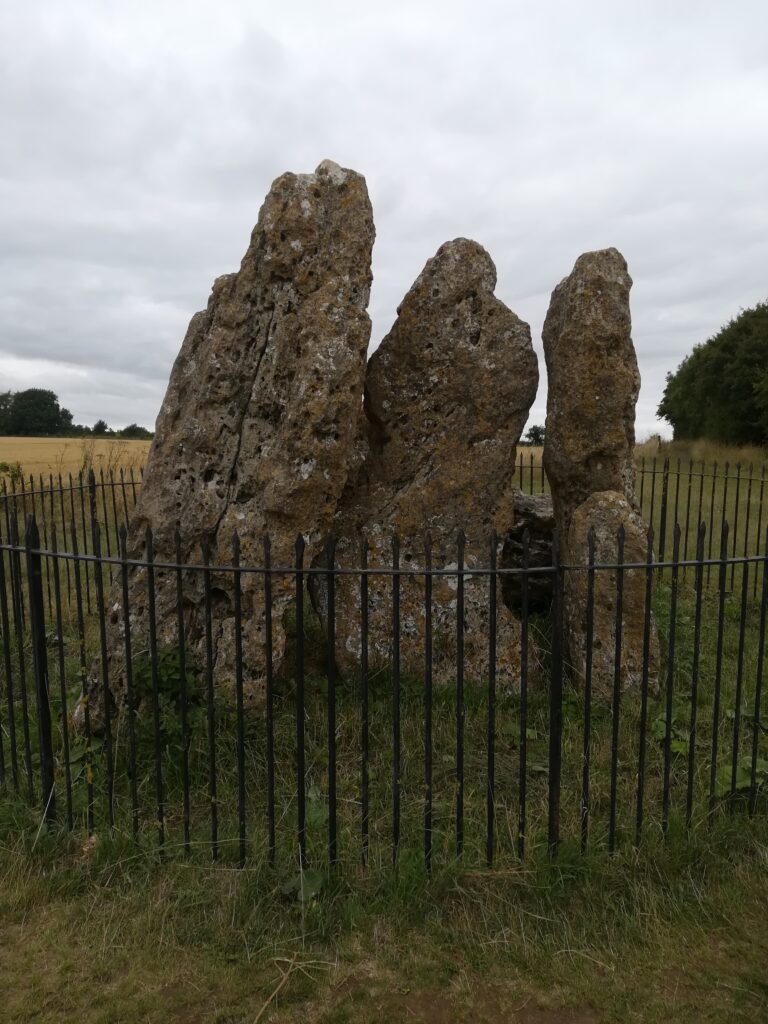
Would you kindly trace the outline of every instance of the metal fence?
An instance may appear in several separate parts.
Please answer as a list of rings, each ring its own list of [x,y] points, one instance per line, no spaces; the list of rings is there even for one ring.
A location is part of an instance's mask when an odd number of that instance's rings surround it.
[[[710,560],[717,551],[717,541],[725,522],[729,524],[730,556],[756,554],[760,549],[763,535],[766,465],[747,464],[665,457],[640,458],[635,464],[636,472],[635,492],[645,521],[653,527],[660,561],[669,554],[673,529],[678,523],[681,529],[681,550],[685,559],[695,556],[698,526],[704,520],[709,526],[705,552]],[[547,494],[550,489],[540,457],[520,450],[516,468],[517,485],[527,494]],[[753,579],[753,597],[757,594],[758,580]]]
[[[525,552],[520,567],[500,568],[495,537],[488,540],[486,565],[467,567],[462,537],[449,564],[433,565],[427,548],[417,568],[402,565],[396,537],[387,563],[371,565],[365,546],[354,565],[338,565],[330,548],[324,565],[306,564],[303,538],[297,538],[293,565],[271,566],[267,541],[262,564],[240,565],[238,537],[228,564],[212,565],[204,548],[195,564],[154,560],[151,532],[142,561],[126,557],[126,525],[136,493],[136,480],[91,479],[9,493],[0,522],[0,609],[3,718],[0,728],[1,799],[39,807],[47,823],[85,832],[114,831],[169,855],[204,856],[239,864],[374,865],[418,856],[427,870],[460,856],[468,866],[501,865],[567,847],[608,849],[703,830],[740,807],[748,817],[765,811],[768,759],[762,692],[768,602],[768,530],[758,552],[736,553],[727,519],[718,522],[714,542],[704,520],[697,527],[693,554],[685,556],[685,529],[673,524],[667,558],[654,554],[652,530],[645,561],[623,561],[623,537],[617,537],[617,561],[607,564],[564,565],[555,542],[550,566],[531,567]],[[232,595],[236,636],[242,638],[244,615],[263,615],[266,629],[265,705],[257,714],[243,708],[243,643],[236,644],[235,702],[226,702],[214,686],[212,577]],[[110,624],[109,581],[119,595],[128,685],[112,718],[106,689],[88,690],[90,668],[105,665]],[[596,692],[591,683],[597,590],[610,581],[617,639],[611,692]],[[519,580],[520,672],[514,686],[498,686],[500,594],[509,577]],[[623,605],[628,586],[641,580],[644,589],[643,672],[637,688],[623,688],[623,665],[628,643]],[[568,661],[563,597],[573,573],[586,577],[586,672],[580,675]],[[356,670],[341,676],[336,667],[336,591],[342,586],[355,592],[361,644]],[[449,680],[437,681],[434,584],[447,578],[455,590],[453,671]],[[295,623],[289,634],[289,670],[272,660],[273,588],[287,581],[293,590]],[[184,589],[191,574],[202,579],[205,596],[205,651],[194,659],[185,639]],[[154,600],[159,572],[175,580],[179,615],[173,643],[158,642]],[[137,570],[144,573],[150,625],[146,650],[133,646],[129,584]],[[422,653],[418,671],[401,663],[405,599],[421,603]],[[469,584],[483,586],[487,604],[481,635],[468,636],[465,602]],[[375,659],[370,610],[375,595],[387,600],[386,659]],[[529,586],[544,574],[552,580],[552,608],[535,614],[528,605]],[[470,640],[488,650],[484,678],[468,678],[464,656]],[[311,577],[323,579],[327,604],[322,627],[313,616],[306,589]],[[244,612],[241,586],[246,575],[258,580],[259,605]],[[662,657],[654,679],[649,666],[654,620]],[[104,702],[99,733],[89,725],[89,700]],[[81,691],[88,697],[77,730],[72,711]]]

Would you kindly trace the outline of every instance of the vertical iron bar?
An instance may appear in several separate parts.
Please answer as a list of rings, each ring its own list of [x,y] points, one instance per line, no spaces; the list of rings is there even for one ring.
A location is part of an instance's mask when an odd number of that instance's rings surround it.
[[[190,736],[188,714],[188,685],[186,667],[186,641],[184,617],[184,601],[181,534],[178,523],[174,531],[177,617],[177,638],[179,666],[180,721],[182,736],[182,794],[183,838],[185,855],[190,856],[190,795],[189,762]],[[115,525],[117,530],[117,520],[115,515]]]
[[[653,527],[655,511],[655,493],[656,489],[657,463],[657,458],[655,455],[652,461],[651,476],[651,486],[650,505],[648,517],[648,523]]]
[[[108,817],[110,828],[114,828],[114,764],[111,719],[112,705],[109,678],[109,663],[107,645],[105,604],[102,573],[103,569],[101,546],[101,527],[94,517],[92,523],[92,539],[94,582],[98,619],[101,657],[101,682],[102,708],[104,720],[104,743],[107,791]]]
[[[689,460],[687,489],[685,525],[685,538],[683,554],[683,560],[688,561],[689,541],[689,532],[691,507],[692,487],[693,459]]]
[[[392,581],[393,651],[392,674],[393,757],[392,762],[392,792],[393,814],[392,853],[393,865],[397,862],[400,837],[400,770],[401,750],[400,689],[400,545],[398,537],[395,533],[392,538],[392,560],[393,570]]]
[[[114,533],[115,533],[115,539],[116,553],[119,553],[119,531],[120,527],[115,490],[115,485],[114,472],[110,468],[109,474]]]
[[[66,549],[66,515],[64,501],[64,493],[63,482],[61,472],[58,475],[58,488],[61,519],[62,535]],[[71,604],[71,581],[69,559],[65,559],[65,563],[67,584],[67,597],[68,605]]]
[[[337,806],[336,701],[335,650],[336,639],[335,582],[335,561],[336,541],[332,535],[327,541],[326,554],[327,574],[326,578],[327,596],[327,635],[328,731],[328,836],[329,863],[333,868],[338,861],[337,841]]]
[[[746,559],[749,554],[750,523],[751,515],[752,492],[753,476],[753,464],[750,462],[746,503],[746,516],[744,532],[743,558]]]
[[[132,831],[134,842],[138,844],[139,826],[136,744],[135,725],[136,709],[134,697],[132,645],[130,619],[129,590],[129,570],[127,556],[127,529],[124,523],[119,529],[119,545],[121,564],[122,605],[124,640],[126,692],[125,697],[129,739],[129,775],[131,798],[132,822]]]
[[[497,606],[497,537],[494,530],[490,537],[489,613],[488,710],[487,737],[486,848],[486,863],[489,868],[493,865],[495,812],[495,784],[496,680]]]
[[[765,536],[763,563],[763,578],[760,614],[758,651],[756,673],[756,683],[754,701],[753,732],[751,758],[751,775],[749,799],[749,816],[753,816],[756,808],[758,744],[760,729],[763,673],[766,633],[766,616],[768,609],[768,527]]]
[[[738,756],[740,736],[740,723],[742,707],[743,680],[748,590],[748,563],[742,563],[741,595],[737,664],[733,733],[732,754],[731,793],[733,797],[736,792],[736,787]]]
[[[99,486],[101,490],[102,502],[102,508],[104,523],[104,534],[106,541],[107,557],[111,560],[111,542],[109,525],[108,510],[106,498],[106,491],[104,479],[103,468],[100,468],[100,481]],[[112,568],[110,564],[110,582],[112,578]]]
[[[764,495],[765,475],[766,467],[764,463],[761,469],[760,486],[758,504],[758,520],[756,534],[755,552],[758,553],[762,534],[763,500]],[[757,587],[759,574],[757,564],[756,567],[753,588],[753,597],[757,597]]]
[[[695,751],[697,732],[699,668],[700,656],[704,545],[705,541],[706,527],[702,521],[699,526],[696,555],[695,586],[695,603],[693,649],[691,676],[691,702],[689,731],[688,770],[686,804],[686,824],[689,829],[692,824],[694,785]]]
[[[48,530],[44,484],[42,474],[40,474],[39,479],[42,532],[43,548],[48,551]],[[49,616],[53,615],[51,584],[51,561],[50,556],[44,556],[43,561],[45,571],[47,602]]]
[[[588,555],[585,652],[584,713],[583,749],[582,760],[581,831],[581,852],[586,853],[588,842],[590,799],[591,724],[593,652],[594,636],[594,595],[595,573],[595,534],[593,526],[588,532]]]
[[[271,546],[269,535],[263,537],[264,563],[265,640],[266,670],[266,717],[267,739],[267,805],[269,862],[274,865],[275,853],[275,806],[274,719],[273,658],[272,601]]]
[[[240,554],[241,548],[239,534],[235,532],[232,539],[232,550],[234,606],[235,672],[236,721],[237,786],[238,796],[238,836],[239,866],[244,868],[246,856],[246,818],[245,795],[245,747],[244,724],[242,630],[242,585],[240,569]]]
[[[369,842],[369,734],[368,647],[369,616],[368,599],[368,543],[363,537],[361,544],[360,604],[361,624],[361,760],[361,826],[362,862],[364,867],[368,865]]]
[[[82,530],[83,544],[83,553],[86,559],[89,553],[88,548],[85,507],[83,475],[82,469],[79,474],[79,486],[80,506]],[[90,582],[90,577],[86,567],[84,571],[86,595],[86,608],[89,615],[91,611]]]
[[[660,512],[659,545],[659,555],[660,561],[664,562],[668,506],[668,496],[669,482],[670,462],[669,457],[665,457],[663,462],[661,503]]]
[[[681,468],[681,459],[678,457],[676,468],[675,494],[674,503],[674,509],[673,522],[678,525],[679,522],[679,504],[680,490]]]
[[[676,639],[680,531],[679,525],[675,524],[673,544],[673,557],[670,604],[668,657],[666,689],[663,788],[662,831],[665,839],[668,833],[670,801],[671,753],[675,651]]]
[[[79,662],[81,683],[81,697],[86,745],[86,757],[85,768],[87,807],[86,815],[88,833],[92,836],[94,829],[94,809],[92,733],[90,721],[90,688],[87,668],[83,606],[83,598],[76,522],[74,511],[74,500],[72,497],[73,507],[70,529],[72,541],[73,569],[77,618]],[[87,561],[83,572],[88,579]]]
[[[563,669],[562,635],[563,625],[563,572],[560,561],[560,543],[557,534],[553,537],[552,554],[552,567],[554,587],[552,617],[552,656],[549,713],[549,776],[548,799],[548,845],[550,857],[556,856],[559,844],[561,771],[562,751],[562,703]]]
[[[715,513],[714,509],[716,485],[717,481],[717,468],[718,464],[715,460],[712,470],[712,484],[710,498],[709,521],[708,527],[709,533],[707,561],[712,561],[713,543],[715,532]],[[709,586],[711,570],[711,566],[707,565],[707,586]]]
[[[645,455],[641,459],[641,465],[639,473],[640,478],[639,501],[641,512],[644,516],[643,506],[646,468],[645,470]]]
[[[465,537],[463,531],[459,531],[457,542],[457,571],[456,654],[456,854],[458,858],[462,857],[464,841],[464,737],[465,717],[464,694],[464,632],[465,626],[464,617],[464,577]],[[531,486],[533,482],[531,454]]]
[[[57,818],[54,778],[54,761],[49,693],[49,683],[45,629],[44,599],[39,531],[34,515],[30,515],[27,521],[25,543],[29,598],[31,639],[35,685],[39,748],[41,792],[44,821],[51,825]]]
[[[61,581],[59,562],[56,523],[51,521],[51,544],[53,568],[56,631],[58,660],[59,694],[61,713],[62,751],[64,763],[66,808],[67,814],[67,827],[71,832],[74,826],[72,798],[72,785],[70,757],[68,710],[66,683],[65,652],[63,629]]]
[[[654,533],[651,526],[647,531],[643,645],[639,734],[638,771],[636,801],[635,845],[640,846],[643,826],[647,727],[651,632],[652,623],[653,563],[653,547]]]
[[[212,612],[212,595],[210,565],[211,561],[210,539],[207,533],[203,535],[201,546],[203,565],[205,623],[207,740],[208,750],[208,793],[211,811],[211,859],[215,862],[218,858],[218,817],[216,759],[216,730]]]
[[[18,522],[14,505],[11,521],[11,558],[13,566],[12,576],[13,590],[12,596],[13,602],[18,664],[19,690],[21,702],[23,735],[28,798],[30,803],[34,802],[34,788],[27,683],[23,625],[24,621],[22,610],[24,605],[20,553],[20,542],[18,532]]]
[[[165,833],[164,798],[162,768],[161,723],[159,692],[159,679],[156,612],[154,554],[154,545],[151,527],[147,526],[145,534],[145,545],[147,584],[149,645],[152,691],[153,732],[155,763],[155,782],[157,809],[158,841],[159,854],[162,860],[164,855]]]
[[[424,854],[426,872],[431,874],[432,860],[433,769],[433,646],[432,601],[432,561],[431,538],[428,533],[425,539],[425,595],[424,599],[425,623],[425,672],[424,676],[425,696],[424,740],[425,748],[425,796],[424,819]]]
[[[611,854],[615,851],[618,771],[618,753],[620,714],[623,625],[623,608],[625,531],[623,525],[618,530],[617,543],[616,596],[613,687],[612,704],[611,767],[608,847]],[[679,527],[675,526],[679,534]]]
[[[716,800],[716,779],[719,744],[721,690],[724,638],[724,625],[728,540],[728,523],[726,519],[722,522],[719,574],[718,622],[713,713],[712,742],[707,823],[711,830],[713,820]]]
[[[517,855],[521,863],[525,857],[525,843],[527,822],[527,747],[528,659],[529,617],[529,577],[530,535],[528,529],[524,529],[522,540],[521,606],[520,691],[518,813]]]
[[[14,788],[17,792],[19,787],[17,742],[16,737],[15,703],[13,689],[13,681],[11,651],[11,634],[5,571],[5,556],[4,551],[0,550],[0,625],[2,629],[3,655],[3,662],[6,684],[6,697],[8,712],[8,723],[11,770]],[[2,543],[2,534],[0,530],[0,546]]]
[[[295,591],[296,613],[296,730],[297,752],[297,822],[300,865],[302,869],[307,865],[306,846],[306,804],[305,741],[305,691],[304,668],[304,584],[303,563],[305,544],[303,536],[299,533],[295,546]]]
[[[130,517],[128,509],[125,475],[122,466],[120,469],[120,481],[122,502],[124,514],[124,524],[128,525]]]
[[[732,558],[735,559],[736,555],[739,518],[739,504],[741,477],[741,463],[737,462],[736,488],[734,506],[734,522],[732,544]],[[735,561],[731,566],[731,576],[730,587],[733,591],[735,575]]]

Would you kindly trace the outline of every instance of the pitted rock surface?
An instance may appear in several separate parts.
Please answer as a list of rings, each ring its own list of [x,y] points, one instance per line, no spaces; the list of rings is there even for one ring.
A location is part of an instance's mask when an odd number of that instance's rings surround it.
[[[617,562],[619,529],[623,527],[625,535],[623,563],[645,563],[647,556],[647,528],[642,518],[624,495],[614,491],[594,493],[575,510],[571,522],[567,545],[569,557],[576,564],[587,565],[589,558],[589,531],[594,530],[594,563],[615,566]],[[614,686],[617,614],[617,571],[613,568],[594,570],[592,667],[592,690],[596,696],[610,700]],[[622,603],[622,636],[619,684],[621,690],[642,687],[647,572],[643,567],[623,570]],[[567,646],[572,666],[580,679],[585,679],[586,670],[588,573],[584,570],[568,570],[564,579],[564,618]],[[656,690],[660,665],[658,637],[652,616],[648,638],[648,673],[649,687]]]
[[[223,693],[234,688],[234,626],[231,576],[217,575],[214,566],[232,563],[232,537],[237,530],[242,540],[242,564],[263,565],[262,535],[271,535],[273,566],[293,565],[295,537],[305,535],[308,562],[317,553],[328,530],[354,458],[370,331],[368,313],[374,226],[364,177],[326,160],[313,174],[284,174],[275,181],[263,205],[239,271],[216,279],[207,309],[193,316],[170,378],[146,466],[140,499],[130,524],[128,556],[143,559],[146,527],[153,528],[156,560],[175,560],[174,523],[181,523],[181,559],[200,564],[202,537],[211,537],[215,677]],[[264,641],[263,576],[243,573],[243,652],[246,702],[258,705],[262,701],[265,660]],[[188,648],[204,662],[203,581],[199,572],[184,573],[184,611]],[[157,571],[158,644],[177,643],[175,579],[169,572]],[[112,619],[109,636],[110,682],[118,697],[123,687],[122,597],[115,587],[110,596]],[[134,651],[140,649],[147,630],[146,573],[134,572],[129,587]],[[284,648],[283,615],[292,597],[292,580],[274,578],[274,656],[277,670]]]
[[[423,576],[411,575],[424,568],[424,535],[431,535],[433,567],[457,569],[457,532],[466,533],[465,567],[488,567],[491,532],[504,530],[511,520],[511,480],[517,444],[538,386],[538,368],[528,326],[494,296],[497,271],[488,253],[475,241],[456,239],[441,246],[405,296],[392,329],[371,357],[366,374],[361,465],[341,499],[333,530],[338,538],[338,564],[357,567],[362,537],[368,542],[370,566],[391,567],[393,532],[400,538],[400,567],[406,572],[401,587],[401,665],[405,671],[423,672],[425,611]],[[465,576],[465,676],[481,680],[488,675],[488,576]],[[434,679],[455,677],[457,575],[436,576],[433,582]],[[345,667],[354,668],[361,654],[358,582],[348,579],[337,584],[337,658]],[[371,659],[389,660],[392,652],[392,579],[373,576],[369,585]],[[498,677],[501,684],[513,686],[519,682],[519,623],[498,599]],[[322,615],[326,602],[322,584],[315,587],[316,603]]]
[[[562,543],[562,562],[573,565],[586,564],[588,528],[594,526],[605,561],[615,562],[616,533],[622,524],[626,530],[627,548],[645,560],[647,529],[639,516],[634,493],[634,422],[640,379],[632,338],[629,294],[632,283],[624,257],[613,248],[580,255],[571,273],[554,290],[542,333],[548,374],[547,420],[543,460],[552,492],[556,531]],[[615,624],[610,617],[610,571],[597,572],[594,635],[593,690],[608,695],[614,682]],[[641,573],[631,572],[625,576],[622,686],[639,682],[638,667],[642,660],[645,579]],[[584,574],[566,572],[564,622],[567,650],[572,665],[583,681],[585,639]],[[651,664],[658,667],[658,643],[654,628],[651,639]]]
[[[543,462],[552,491],[556,521],[561,537],[567,537],[572,512],[594,492],[612,490],[622,493],[634,504],[634,468],[633,463],[635,408],[641,383],[631,333],[629,294],[632,283],[624,257],[614,248],[582,254],[571,272],[554,290],[542,332],[548,377],[547,417]]]

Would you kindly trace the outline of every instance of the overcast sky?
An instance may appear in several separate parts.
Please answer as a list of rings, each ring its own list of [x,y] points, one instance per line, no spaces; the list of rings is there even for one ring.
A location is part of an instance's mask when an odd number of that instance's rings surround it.
[[[430,255],[447,239],[466,235],[484,244],[498,267],[497,295],[531,325],[543,379],[530,422],[544,422],[546,386],[540,335],[550,293],[582,251],[614,245],[626,255],[632,277],[633,334],[643,381],[638,410],[638,436],[666,428],[654,418],[666,372],[740,310],[768,298],[768,5],[764,0],[658,2],[438,0],[317,0],[105,3],[74,0],[0,0],[0,390],[50,386],[79,422],[154,423],[172,364],[192,313],[205,306],[213,278],[238,267],[264,195],[281,171],[311,171],[326,157],[366,175],[377,230],[371,309],[374,347],[391,326],[397,305]]]

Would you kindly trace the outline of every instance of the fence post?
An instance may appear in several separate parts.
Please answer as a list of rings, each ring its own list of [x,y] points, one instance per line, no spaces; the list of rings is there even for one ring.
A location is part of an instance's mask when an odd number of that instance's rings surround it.
[[[34,516],[30,515],[27,522],[25,544],[29,591],[30,620],[40,751],[40,767],[44,818],[47,823],[56,821],[56,811],[54,781],[54,761],[49,696],[49,687],[43,595],[42,566],[38,528]]]
[[[659,560],[664,561],[665,549],[666,527],[668,505],[668,498],[670,463],[669,457],[665,457],[663,465],[662,489],[660,515],[659,544]]]
[[[556,856],[559,844],[562,738],[563,640],[563,587],[564,581],[558,534],[554,534],[552,550],[553,593],[552,618],[552,643],[549,724],[549,776],[548,799],[548,844],[550,857]]]

